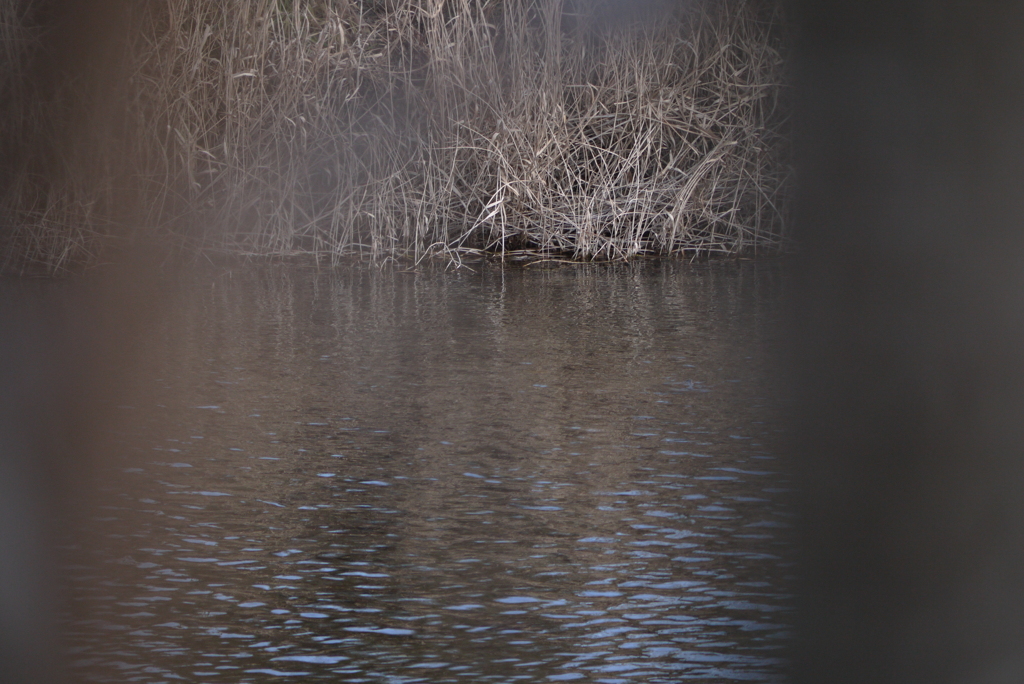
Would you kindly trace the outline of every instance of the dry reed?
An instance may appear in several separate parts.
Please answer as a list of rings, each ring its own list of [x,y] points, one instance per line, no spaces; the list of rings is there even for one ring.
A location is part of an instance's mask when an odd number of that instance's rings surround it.
[[[47,103],[39,104],[18,68],[31,58],[37,29],[19,9],[24,0],[0,0],[5,67],[0,76],[0,93],[8,99],[4,137],[47,149],[48,167],[33,174],[30,164],[8,164],[0,217],[7,226],[2,255],[6,265],[40,262],[52,269],[97,259],[113,245],[155,236],[191,250],[258,255],[313,254],[335,260],[352,252],[377,258],[443,255],[453,259],[474,251],[602,259],[676,253],[725,254],[778,249],[784,239],[785,144],[777,9],[767,2],[677,3],[668,8],[650,5],[648,16],[616,17],[598,0],[166,0],[128,4],[116,117],[104,114],[103,134],[83,143],[48,137]],[[14,150],[13,158],[32,157],[36,151]]]

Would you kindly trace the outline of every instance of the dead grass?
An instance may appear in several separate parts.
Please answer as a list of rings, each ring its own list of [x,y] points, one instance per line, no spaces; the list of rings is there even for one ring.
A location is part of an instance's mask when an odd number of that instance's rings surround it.
[[[112,245],[157,237],[190,252],[214,251],[258,255],[312,254],[334,260],[353,253],[374,258],[456,258],[465,251],[522,252],[579,259],[617,259],[660,254],[731,254],[776,250],[783,244],[787,173],[777,16],[766,2],[677,3],[630,21],[610,16],[599,0],[167,0],[126,5],[130,13],[116,117],[105,113],[101,134],[80,145],[46,137],[47,118],[18,70],[30,57],[37,30],[17,10],[25,2],[0,0],[4,62],[0,88],[9,101],[3,134],[44,147],[50,162],[40,173],[30,164],[9,164],[10,181],[0,199],[0,215],[10,228],[3,246],[4,265],[40,262],[52,269],[100,258]]]

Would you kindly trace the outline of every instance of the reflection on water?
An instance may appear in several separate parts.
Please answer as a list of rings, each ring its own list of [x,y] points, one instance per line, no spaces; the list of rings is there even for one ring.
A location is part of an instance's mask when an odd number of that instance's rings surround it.
[[[403,272],[365,268],[333,272],[281,267],[190,275],[166,327],[148,400],[122,408],[124,456],[93,526],[99,539],[73,568],[76,598],[89,609],[70,626],[75,665],[92,680],[132,682],[253,682],[287,678],[349,682],[583,681],[612,683],[779,679],[787,626],[785,486],[772,453],[777,422],[767,395],[763,345],[779,301],[777,272],[770,264],[667,264],[540,269]]]

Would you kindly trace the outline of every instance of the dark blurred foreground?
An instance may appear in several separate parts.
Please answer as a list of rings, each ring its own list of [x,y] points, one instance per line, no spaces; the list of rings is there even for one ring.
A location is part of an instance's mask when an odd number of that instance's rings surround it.
[[[115,402],[131,396],[131,379],[146,358],[144,347],[150,331],[165,307],[157,276],[161,264],[151,256],[135,252],[127,265],[63,282],[29,279],[0,281],[0,683],[35,684],[67,681],[61,637],[56,621],[58,612],[73,610],[57,568],[70,559],[60,549],[81,541],[83,518],[101,499],[98,472],[111,455]]]
[[[797,389],[796,456],[802,481],[804,574],[796,681],[801,683],[1024,682],[1024,266],[1024,7],[1014,3],[856,2],[795,2],[800,40],[793,65],[797,83],[799,190],[796,222],[802,244],[793,296],[792,376]]]

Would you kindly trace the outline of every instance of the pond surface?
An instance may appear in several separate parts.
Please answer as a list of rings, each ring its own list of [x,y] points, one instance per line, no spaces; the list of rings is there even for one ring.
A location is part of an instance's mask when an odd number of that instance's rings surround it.
[[[579,682],[780,681],[789,620],[786,482],[776,461],[779,421],[773,404],[766,349],[778,316],[781,285],[776,265],[753,263],[672,263],[503,269],[485,264],[455,271],[352,268],[336,271],[284,266],[198,273],[183,278],[161,332],[144,402],[119,408],[121,454],[93,528],[97,540],[72,571],[76,602],[90,607],[69,628],[76,669],[92,682],[258,682],[286,680],[348,682]]]

